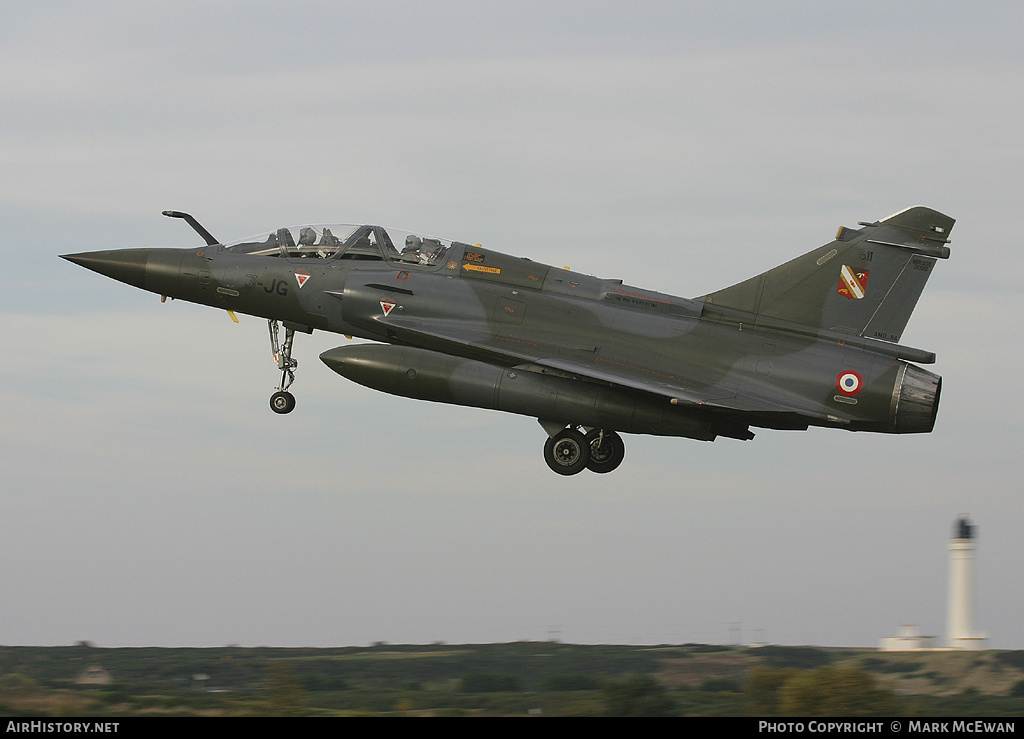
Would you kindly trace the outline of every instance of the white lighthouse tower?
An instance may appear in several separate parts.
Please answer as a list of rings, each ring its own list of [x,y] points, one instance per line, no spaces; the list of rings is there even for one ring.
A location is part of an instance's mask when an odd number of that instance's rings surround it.
[[[949,583],[947,621],[947,647],[951,649],[966,650],[978,650],[986,648],[987,633],[974,631],[973,596],[973,562],[975,547],[975,528],[964,516],[955,522],[953,535],[948,545],[950,556]]]

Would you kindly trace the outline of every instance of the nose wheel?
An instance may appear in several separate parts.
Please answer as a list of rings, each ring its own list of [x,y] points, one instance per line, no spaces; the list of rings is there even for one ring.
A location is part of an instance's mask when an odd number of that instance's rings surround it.
[[[295,378],[294,371],[299,363],[291,357],[292,346],[295,332],[292,328],[285,326],[285,336],[283,342],[279,342],[279,325],[277,321],[270,319],[269,324],[270,338],[273,355],[282,374],[281,384],[270,398],[270,407],[275,413],[282,414],[290,413],[295,407],[296,403],[295,397],[288,390]]]
[[[271,396],[270,403],[270,407],[275,413],[284,414],[291,412],[294,409],[296,402],[294,395],[286,391],[278,391]]]

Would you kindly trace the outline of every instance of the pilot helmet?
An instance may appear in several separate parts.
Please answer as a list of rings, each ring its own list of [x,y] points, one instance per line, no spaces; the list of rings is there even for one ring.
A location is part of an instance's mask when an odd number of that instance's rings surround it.
[[[403,253],[408,253],[418,251],[421,246],[421,240],[417,235],[410,234],[406,237],[405,244],[405,248],[403,249]]]

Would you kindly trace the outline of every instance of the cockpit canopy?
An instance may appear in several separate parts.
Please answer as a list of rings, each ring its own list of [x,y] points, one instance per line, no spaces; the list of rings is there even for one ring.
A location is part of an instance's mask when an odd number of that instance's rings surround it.
[[[340,224],[322,224],[283,228],[244,239],[226,246],[230,251],[252,255],[293,259],[341,259],[367,261],[387,261],[396,263],[435,266],[441,263],[453,243],[449,241],[395,229],[385,229],[379,226]]]

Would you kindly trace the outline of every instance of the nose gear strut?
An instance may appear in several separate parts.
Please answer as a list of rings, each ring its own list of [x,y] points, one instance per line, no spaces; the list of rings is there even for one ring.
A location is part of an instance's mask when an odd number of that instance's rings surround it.
[[[275,320],[268,320],[271,345],[274,358],[279,368],[282,372],[282,379],[280,385],[270,399],[270,407],[275,413],[284,414],[291,412],[296,405],[295,397],[287,390],[295,380],[294,371],[299,363],[291,357],[292,346],[295,332],[293,328],[285,326],[285,337],[283,343],[279,343],[279,323]]]

